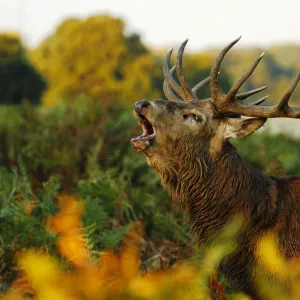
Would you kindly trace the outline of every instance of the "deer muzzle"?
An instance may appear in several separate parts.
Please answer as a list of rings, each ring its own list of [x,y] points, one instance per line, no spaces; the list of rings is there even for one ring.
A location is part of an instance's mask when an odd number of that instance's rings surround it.
[[[156,135],[156,131],[155,127],[147,118],[147,113],[151,106],[151,103],[147,100],[143,100],[136,102],[135,107],[135,109],[136,115],[143,130],[143,134],[139,136],[131,139],[131,142],[138,151],[143,151],[147,149],[154,144],[155,139]]]

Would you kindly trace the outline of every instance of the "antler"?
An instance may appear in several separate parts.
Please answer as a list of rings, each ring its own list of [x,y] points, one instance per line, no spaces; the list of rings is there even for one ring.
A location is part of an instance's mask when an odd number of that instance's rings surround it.
[[[163,85],[164,94],[169,101],[176,101],[174,102],[182,101],[199,100],[196,95],[197,92],[209,84],[210,80],[210,76],[206,78],[197,84],[191,89],[187,81],[183,71],[182,60],[183,55],[185,47],[188,41],[189,40],[185,40],[182,44],[179,49],[177,55],[176,63],[170,70],[169,67],[170,61],[173,49],[172,49],[167,53],[166,58],[163,65],[163,71],[165,79]],[[236,100],[243,100],[267,88],[266,86],[244,93],[238,94],[235,96]],[[173,74],[176,69],[177,75],[180,85],[173,79]],[[255,103],[254,105],[261,103],[267,98],[265,97]],[[216,76],[220,73],[217,69]],[[215,81],[217,80],[215,76]]]
[[[182,101],[199,100],[196,95],[196,92],[204,87],[209,83],[210,77],[209,77],[196,84],[191,90],[184,74],[182,63],[182,59],[185,47],[188,41],[189,40],[185,40],[180,47],[177,54],[176,63],[170,70],[169,65],[173,49],[172,49],[167,53],[165,61],[163,67],[163,71],[165,79],[163,86],[165,95],[169,101]],[[179,86],[172,76],[175,70],[180,84]],[[179,96],[177,98],[176,94]]]
[[[263,102],[268,96],[264,97],[252,104],[248,105],[241,102],[246,97],[265,89],[264,87],[254,90],[244,94],[237,94],[238,91],[243,84],[251,75],[264,55],[264,53],[256,59],[256,60],[246,73],[234,84],[227,94],[224,94],[221,90],[218,84],[217,78],[222,61],[227,53],[240,39],[240,37],[227,45],[221,52],[217,58],[210,74],[210,86],[212,98],[210,101],[214,106],[216,110],[219,114],[230,113],[252,117],[273,118],[277,117],[300,118],[300,108],[290,107],[288,103],[291,96],[297,85],[300,80],[300,73],[298,73],[291,83],[278,105],[272,106],[256,106]]]

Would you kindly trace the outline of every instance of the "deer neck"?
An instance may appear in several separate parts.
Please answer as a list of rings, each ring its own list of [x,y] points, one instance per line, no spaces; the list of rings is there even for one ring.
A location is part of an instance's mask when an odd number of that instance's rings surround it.
[[[251,213],[255,210],[253,198],[258,199],[269,196],[264,187],[271,185],[270,178],[258,170],[249,165],[246,161],[242,159],[233,145],[226,141],[219,154],[212,158],[207,151],[192,156],[186,155],[180,163],[173,163],[167,168],[160,167],[157,171],[161,174],[162,183],[169,191],[173,199],[181,204],[189,217],[191,226],[197,233],[197,237],[200,239],[214,236],[212,231],[216,232],[236,214],[242,213],[249,221],[251,218]]]

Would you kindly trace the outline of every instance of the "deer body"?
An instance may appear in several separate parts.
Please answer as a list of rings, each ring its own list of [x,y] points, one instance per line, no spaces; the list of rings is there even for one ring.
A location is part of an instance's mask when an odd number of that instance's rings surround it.
[[[258,262],[255,253],[256,244],[262,236],[270,231],[278,233],[280,251],[285,259],[300,259],[300,231],[298,227],[300,223],[300,178],[279,178],[265,175],[245,162],[239,155],[233,146],[229,142],[213,161],[209,155],[203,163],[203,155],[199,154],[198,158],[194,155],[187,161],[187,165],[173,167],[166,175],[166,169],[160,165],[152,165],[161,176],[162,183],[170,192],[173,199],[181,203],[189,219],[191,228],[195,234],[197,243],[202,246],[214,239],[218,233],[235,214],[241,215],[248,226],[240,237],[237,250],[220,265],[220,270],[229,280],[234,288],[241,289],[248,294],[257,298],[254,279],[252,275],[253,269]]]
[[[168,67],[171,52],[168,53],[164,67],[165,82],[164,91],[169,101],[163,100],[154,101],[146,99],[136,103],[135,110],[143,130],[143,135],[132,140],[134,147],[145,154],[148,162],[160,175],[162,183],[169,191],[173,199],[181,204],[188,217],[191,228],[194,231],[197,243],[201,246],[208,244],[217,236],[221,229],[237,215],[241,216],[246,225],[238,237],[238,244],[233,253],[224,258],[219,267],[220,271],[225,275],[234,288],[239,289],[258,300],[255,272],[256,266],[264,264],[256,254],[257,244],[262,237],[271,232],[277,236],[280,254],[287,260],[296,261],[300,258],[300,177],[282,178],[269,176],[256,169],[243,160],[229,140],[231,138],[245,138],[263,125],[268,117],[287,117],[300,118],[300,109],[288,107],[288,101],[300,78],[299,73],[277,106],[267,107],[256,106],[266,99],[266,96],[252,105],[241,104],[241,100],[264,89],[260,88],[243,94],[237,94],[238,89],[254,70],[262,56],[257,60],[246,74],[225,95],[219,88],[217,82],[218,71],[222,60],[227,52],[237,41],[237,40],[227,46],[217,58],[210,77],[201,82],[193,89],[189,88],[182,70],[182,56],[185,43],[179,48],[176,64],[170,71]],[[197,90],[210,82],[212,99],[198,100],[195,95]],[[177,84],[171,76],[175,69],[181,85]],[[257,117],[249,119],[241,119],[241,115]]]

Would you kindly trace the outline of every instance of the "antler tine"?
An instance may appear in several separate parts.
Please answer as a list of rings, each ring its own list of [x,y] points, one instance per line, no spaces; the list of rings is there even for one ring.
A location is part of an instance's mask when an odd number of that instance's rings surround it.
[[[259,105],[264,102],[264,101],[270,97],[270,95],[266,95],[268,96],[265,96],[261,98],[250,105]]]
[[[189,85],[185,76],[184,73],[182,65],[182,59],[185,47],[188,41],[188,39],[183,42],[178,51],[176,61],[176,71],[178,79],[183,90],[185,96],[184,100],[190,101],[189,100],[197,99],[196,95],[193,92],[189,86]]]
[[[206,78],[197,84],[192,88],[192,90],[196,96],[196,92],[201,89],[205,87],[210,81],[210,76]],[[220,72],[217,73],[220,74]]]
[[[240,37],[236,39],[226,46],[221,52],[218,56],[212,69],[211,68],[210,79],[210,84],[211,94],[214,101],[214,102],[218,102],[223,95],[223,93],[218,84],[217,78],[221,64],[225,56],[230,49],[240,40],[241,36]]]
[[[175,93],[183,99],[185,98],[185,95],[182,89],[177,83],[172,76],[169,69],[169,64],[173,49],[171,49],[167,54],[163,66],[163,72],[165,79],[168,84],[175,92]]]
[[[163,83],[163,90],[165,95],[167,99],[167,100],[176,102],[180,101],[184,101],[183,100],[176,96],[173,92],[168,83],[166,79],[165,79]],[[171,76],[172,76],[176,68],[176,65],[174,65],[170,70],[170,72]]]
[[[298,73],[291,83],[286,92],[279,103],[274,106],[257,106],[258,102],[266,99],[266,97],[262,98],[252,105],[248,105],[237,101],[235,102],[227,103],[223,105],[219,112],[224,114],[231,113],[239,114],[245,116],[251,117],[268,118],[275,118],[279,117],[292,118],[300,119],[300,108],[290,107],[288,104],[289,99],[296,87],[300,80],[300,73]]]
[[[265,53],[264,51],[255,61],[246,73],[236,82],[226,95],[226,99],[228,102],[232,100],[236,94],[237,92],[243,84],[251,75],[263,57]]]
[[[235,98],[236,99],[242,101],[253,95],[262,91],[266,89],[267,87],[268,86],[264,86],[247,92],[245,93],[241,93],[236,95]]]
[[[283,97],[282,98],[279,104],[278,103],[278,108],[283,111],[288,110],[289,107],[288,102],[299,81],[300,81],[300,73],[298,73],[292,81]]]
[[[197,84],[192,88],[193,94],[194,92],[195,96],[197,91],[202,89],[203,88],[207,85],[208,85],[210,81],[210,77],[208,77],[206,78]]]

